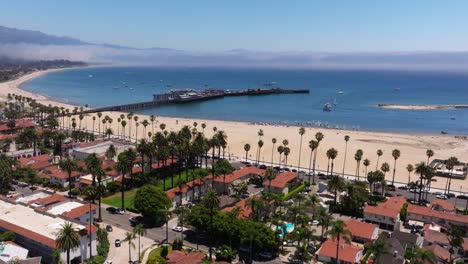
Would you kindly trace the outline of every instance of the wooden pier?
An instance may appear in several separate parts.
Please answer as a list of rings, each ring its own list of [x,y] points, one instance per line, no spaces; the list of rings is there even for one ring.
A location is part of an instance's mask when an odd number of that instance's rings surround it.
[[[110,111],[130,112],[157,107],[161,105],[187,103],[199,101],[203,101],[232,96],[255,96],[281,94],[302,94],[311,92],[307,89],[291,89],[273,88],[263,89],[259,88],[259,89],[236,90],[208,89],[199,91],[187,89],[172,90],[163,94],[155,94],[152,101],[139,102],[133,103],[110,106],[90,109],[82,112],[83,114]]]

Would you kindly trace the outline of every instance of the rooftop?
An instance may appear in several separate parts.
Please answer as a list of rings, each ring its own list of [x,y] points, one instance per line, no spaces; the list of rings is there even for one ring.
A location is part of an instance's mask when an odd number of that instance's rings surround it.
[[[255,174],[261,174],[265,172],[266,171],[261,169],[251,166],[253,167],[245,167],[239,170],[236,170],[231,173],[226,175],[225,179],[224,180],[224,175],[220,175],[219,177],[215,177],[214,181],[223,183],[223,182],[227,183],[231,183],[246,176],[252,175]]]
[[[19,166],[21,167],[25,167],[29,166],[32,168],[37,169],[41,169],[50,166],[52,158],[47,154],[42,154],[44,155],[33,156],[35,157],[21,158],[19,160]]]
[[[375,206],[369,205],[365,206],[364,211],[364,213],[368,213],[372,214],[385,216],[394,218],[398,216],[403,205],[403,204],[407,202],[405,197],[401,196],[396,196],[398,197],[392,197],[388,198],[388,200]]]
[[[98,155],[104,155],[110,145],[114,145],[115,148],[117,152],[123,151],[124,150],[130,147],[130,145],[126,145],[118,142],[109,141],[105,141],[103,142],[95,143],[91,145],[86,145],[81,146],[81,144],[79,149],[76,149],[76,151],[83,153],[91,154],[95,153]]]
[[[16,120],[14,129],[22,127],[22,128],[33,127],[36,125],[32,122],[25,120]],[[8,124],[1,124],[0,126],[0,130],[1,132],[11,130],[7,125]]]
[[[271,181],[271,185],[272,187],[281,188],[285,188],[289,182],[296,178],[297,177],[297,173],[291,172],[282,172],[276,176],[276,178]],[[264,184],[264,186],[270,186],[270,181],[265,181]]]
[[[468,217],[467,215],[463,215],[452,213],[433,210],[430,208],[425,206],[421,206],[410,204],[407,210],[408,214],[413,214],[427,216],[435,218],[443,219],[448,221],[457,222],[461,223],[468,224]]]
[[[357,237],[362,238],[369,240],[372,240],[373,238],[374,231],[379,228],[376,225],[359,221],[351,219],[350,219],[345,222],[346,226],[345,228],[351,232],[353,237]]]
[[[68,212],[74,209],[83,205],[83,204],[78,202],[72,201],[67,201],[58,205],[51,207],[47,212],[53,215],[60,215],[66,212]]]
[[[339,246],[340,248],[339,253],[339,257],[338,255],[339,260],[351,263],[355,263],[356,256],[359,252],[363,250],[361,247],[359,247],[340,242]],[[334,258],[336,257],[337,247],[337,243],[335,240],[329,239],[323,243],[322,246],[317,253],[319,255],[328,256],[326,257]]]
[[[0,242],[0,260],[2,260],[6,262],[11,260],[18,259],[26,259],[28,254],[28,250],[13,243],[11,242],[8,241],[4,242]]]
[[[10,230],[22,236],[30,238],[40,243],[48,246],[52,248],[56,248],[55,238],[55,234],[62,224],[63,225],[66,221],[64,219],[47,215],[42,213],[37,212],[32,208],[26,206],[10,203],[0,200],[0,226],[8,230]],[[78,230],[88,230],[85,226],[76,223],[75,226]]]
[[[51,194],[44,192],[40,192],[26,196],[23,196],[17,199],[16,198],[16,202],[21,202],[26,204],[32,201],[39,199],[42,199],[51,196]]]
[[[166,255],[167,263],[170,264],[197,264],[202,262],[205,257],[206,257],[204,253],[199,252],[187,253],[177,250],[173,250]]]

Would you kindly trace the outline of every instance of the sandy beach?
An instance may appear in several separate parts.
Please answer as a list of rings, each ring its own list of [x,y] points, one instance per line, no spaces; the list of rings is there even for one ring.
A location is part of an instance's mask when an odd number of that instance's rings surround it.
[[[378,104],[378,107],[388,109],[410,110],[440,110],[453,109],[457,109],[468,108],[468,105],[414,105],[388,104]]]
[[[379,166],[384,162],[389,162],[391,170],[386,175],[386,180],[391,181],[394,161],[391,155],[392,150],[396,148],[401,151],[401,157],[397,160],[396,171],[396,181],[403,182],[408,182],[408,173],[406,169],[407,164],[415,164],[421,161],[427,161],[426,150],[430,148],[436,153],[433,158],[444,159],[454,156],[463,162],[468,162],[468,140],[456,138],[452,135],[422,134],[411,134],[380,132],[352,131],[317,128],[306,128],[306,132],[303,138],[302,146],[301,167],[308,167],[310,154],[307,141],[313,139],[316,132],[322,132],[325,136],[318,149],[317,163],[320,170],[326,170],[327,164],[326,150],[334,146],[338,151],[338,156],[335,161],[334,171],[341,173],[343,169],[345,146],[344,135],[350,135],[345,168],[345,173],[354,174],[357,166],[353,156],[357,149],[362,149],[364,153],[363,159],[368,158],[371,162],[369,170],[375,170],[377,158],[376,151],[380,148],[384,153],[379,162]],[[298,166],[300,138],[298,131],[299,127],[261,125],[227,121],[162,117],[157,116],[153,131],[159,130],[159,124],[164,123],[167,130],[176,130],[185,125],[192,126],[194,122],[198,122],[198,129],[201,130],[201,124],[206,123],[205,133],[209,138],[213,133],[213,127],[225,131],[228,137],[228,147],[225,151],[242,159],[245,157],[244,144],[248,143],[252,146],[248,157],[254,159],[257,148],[258,137],[257,133],[261,128],[264,132],[262,139],[265,143],[261,151],[260,160],[270,162],[272,154],[272,138],[276,138],[278,141],[273,152],[273,159],[276,164],[280,158],[276,148],[284,139],[288,139],[291,152],[288,158],[288,165]],[[75,106],[55,101],[45,96],[31,93],[20,88],[21,84],[32,79],[56,70],[48,70],[33,73],[11,81],[0,84],[0,99],[5,101],[8,93],[13,93],[31,97],[44,104],[50,104],[73,109]],[[121,130],[121,126],[117,124],[117,120],[122,112],[107,112],[102,114],[113,119],[112,128],[115,134]],[[468,192],[467,180],[452,180],[452,190]],[[89,130],[93,127],[92,120],[92,115],[88,115],[83,121],[82,126]],[[445,187],[446,178],[437,178],[437,182],[432,183],[434,187]],[[143,138],[143,126],[139,125],[138,138]],[[149,121],[149,116],[137,115],[140,122],[146,119]],[[135,137],[135,126],[132,120],[132,137]],[[364,176],[364,166],[361,164],[360,174]],[[411,181],[417,180],[417,175],[411,174]],[[146,128],[147,132],[153,130],[151,125]],[[94,126],[97,131],[98,125],[97,120]],[[128,135],[129,126],[127,123],[126,134]]]

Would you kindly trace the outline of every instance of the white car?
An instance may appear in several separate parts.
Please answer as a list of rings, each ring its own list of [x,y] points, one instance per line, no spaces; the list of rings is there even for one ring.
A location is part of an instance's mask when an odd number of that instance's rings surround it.
[[[445,200],[449,198],[445,195],[441,194],[439,195],[437,195],[436,198]]]
[[[317,220],[313,220],[309,222],[309,225],[318,225],[320,222]]]
[[[176,232],[180,232],[184,231],[184,228],[181,226],[175,226],[171,229]]]

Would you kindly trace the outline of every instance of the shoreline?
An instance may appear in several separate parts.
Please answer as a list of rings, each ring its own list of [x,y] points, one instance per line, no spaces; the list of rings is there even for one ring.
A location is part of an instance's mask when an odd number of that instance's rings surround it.
[[[458,109],[464,109],[468,108],[468,104],[460,104],[440,105],[424,105],[406,104],[408,105],[402,104],[378,104],[377,107],[385,109],[389,109],[408,110],[437,110]]]
[[[328,160],[325,154],[326,150],[333,147],[337,149],[339,153],[335,161],[335,172],[342,174],[345,146],[344,136],[349,135],[351,139],[348,143],[345,170],[345,174],[354,174],[356,170],[356,162],[353,157],[357,149],[362,149],[364,153],[363,160],[367,158],[371,161],[368,171],[375,170],[377,158],[376,151],[381,148],[385,154],[379,159],[379,166],[386,161],[392,169],[386,176],[387,181],[391,181],[394,161],[391,155],[392,150],[396,148],[401,149],[401,156],[397,161],[395,181],[407,182],[408,176],[406,169],[407,164],[415,164],[421,161],[427,161],[426,150],[433,149],[436,155],[431,158],[444,159],[454,156],[463,162],[468,162],[468,140],[456,138],[454,134],[446,135],[419,132],[415,133],[357,130],[351,130],[317,127],[305,127],[306,131],[302,143],[301,167],[308,167],[310,152],[308,142],[313,139],[316,132],[322,132],[325,136],[318,149],[317,162],[317,169],[326,170]],[[245,157],[244,145],[247,143],[251,145],[251,149],[248,155],[248,159],[254,159],[257,151],[257,143],[259,139],[257,133],[261,128],[265,134],[262,138],[264,145],[260,152],[260,161],[270,162],[273,150],[273,160],[277,163],[279,159],[279,154],[276,149],[284,139],[288,139],[291,152],[288,158],[288,166],[298,166],[300,138],[297,125],[273,124],[236,121],[212,120],[199,118],[167,117],[160,116],[156,114],[156,119],[153,129],[151,124],[146,128],[146,132],[151,132],[161,131],[158,126],[163,122],[168,130],[178,130],[185,125],[192,126],[196,121],[200,132],[202,123],[206,124],[205,134],[209,139],[213,134],[213,126],[220,130],[224,130],[228,137],[228,146],[225,153],[238,156],[242,161]],[[62,102],[48,96],[36,94],[21,87],[21,84],[48,73],[61,70],[67,70],[73,68],[64,68],[35,72],[5,83],[0,83],[0,99],[6,100],[7,93],[15,93],[30,97],[44,104],[50,104],[72,109],[76,106],[70,103]],[[103,112],[103,117],[107,115],[115,121],[109,126],[115,133],[122,134],[122,128],[117,120],[123,112]],[[468,180],[457,180],[452,180],[453,191],[458,191],[461,186],[468,193]],[[143,134],[143,126],[139,126],[137,135],[133,120],[131,137],[140,139],[148,136]],[[90,130],[93,125],[92,114],[87,114],[83,120],[81,127]],[[445,187],[445,178],[438,178],[438,182],[434,182],[434,187]],[[135,113],[140,122],[146,119],[149,121],[149,115]],[[419,176],[412,172],[411,180],[416,181]],[[364,174],[364,167],[361,162],[360,171],[361,178]],[[272,149],[272,138],[276,138],[278,142]],[[130,127],[127,125],[125,133],[128,137]],[[96,133],[99,124],[94,124]],[[60,117],[59,124],[63,122]],[[284,156],[281,160],[284,164]]]

